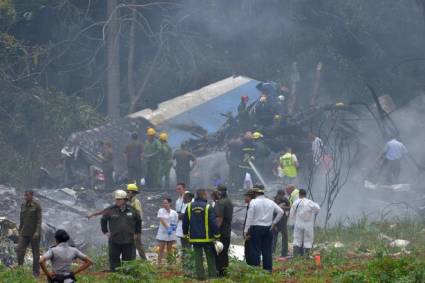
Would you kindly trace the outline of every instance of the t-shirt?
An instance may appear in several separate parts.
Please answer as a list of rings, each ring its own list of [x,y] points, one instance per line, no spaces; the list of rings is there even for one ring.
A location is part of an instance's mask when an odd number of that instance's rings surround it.
[[[214,209],[215,209],[216,217],[220,217],[223,218],[223,222],[220,228],[220,233],[222,237],[230,237],[231,233],[231,226],[233,214],[233,205],[231,200],[227,197],[225,197],[216,202]]]
[[[88,257],[76,248],[70,246],[66,243],[61,243],[56,246],[49,248],[47,252],[42,256],[51,261],[52,265],[53,272],[56,274],[67,274],[71,272],[71,266],[72,262],[76,259],[84,259]]]
[[[137,141],[134,141],[132,142],[126,146],[125,152],[127,156],[127,165],[130,166],[137,166],[141,165],[141,157],[143,150],[143,146],[141,142]]]
[[[176,170],[178,171],[185,172],[189,172],[191,167],[190,162],[192,161],[193,163],[196,159],[194,155],[188,151],[184,150],[176,150],[172,158],[176,160]]]

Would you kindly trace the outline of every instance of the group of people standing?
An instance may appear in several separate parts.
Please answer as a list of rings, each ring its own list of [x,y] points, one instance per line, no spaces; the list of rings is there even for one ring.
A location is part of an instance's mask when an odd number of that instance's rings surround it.
[[[127,167],[127,183],[133,183],[150,188],[170,188],[170,177],[171,169],[174,168],[177,182],[183,182],[190,185],[190,173],[196,165],[197,159],[187,148],[186,144],[182,144],[180,149],[173,151],[168,142],[168,133],[164,132],[159,133],[153,128],[148,128],[146,132],[147,139],[143,142],[139,139],[139,135],[135,132],[131,134],[131,140],[124,149],[124,156]],[[98,157],[101,159],[101,168],[103,173],[105,188],[111,190],[113,189],[115,184],[114,177],[114,156],[111,142],[104,142],[102,150]]]

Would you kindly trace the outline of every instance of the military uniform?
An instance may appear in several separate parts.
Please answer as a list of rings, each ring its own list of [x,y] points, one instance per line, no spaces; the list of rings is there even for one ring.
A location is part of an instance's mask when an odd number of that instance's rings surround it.
[[[195,265],[196,272],[198,279],[205,279],[205,272],[203,264],[203,251],[205,252],[208,268],[208,274],[210,278],[216,277],[216,272],[215,253],[213,241],[220,238],[219,229],[216,223],[216,216],[213,208],[205,200],[197,198],[194,202],[188,204],[183,219],[183,232],[185,236],[189,238],[189,242],[193,244]]]
[[[192,153],[186,150],[180,149],[181,150],[176,150],[173,156],[173,160],[176,160],[176,169],[175,167],[176,175],[176,180],[179,184],[179,182],[185,183],[187,187],[190,187],[190,176],[191,168],[190,161],[195,162],[196,158]]]
[[[135,242],[136,249],[141,259],[147,260],[143,245],[141,241],[141,235],[138,235],[138,236]],[[143,218],[143,212],[142,207],[140,202],[135,195],[134,195],[130,201],[130,204],[135,210],[139,212],[141,219]]]
[[[160,177],[161,183],[163,178],[164,178],[164,186],[162,187],[169,188],[170,186],[170,172],[172,165],[172,150],[170,146],[167,142],[162,142],[164,143],[160,143]]]
[[[39,271],[39,262],[40,252],[39,248],[41,231],[41,222],[42,214],[41,207],[36,201],[32,201],[23,203],[21,207],[20,217],[19,232],[19,236],[17,250],[18,264],[23,266],[26,249],[30,243],[31,245],[33,257],[33,274],[38,276],[40,272]]]
[[[146,140],[144,146],[145,156],[146,174],[145,179],[146,177],[146,187],[160,187],[160,154],[161,146],[159,141],[155,137],[152,141]]]
[[[215,208],[215,212],[217,217],[221,217],[223,220],[222,224],[220,228],[220,240],[223,244],[224,247],[222,252],[216,256],[216,265],[217,271],[220,276],[225,276],[225,270],[229,265],[229,250],[231,238],[231,226],[233,214],[233,205],[231,199],[227,195],[221,198],[216,204],[214,208]]]
[[[142,162],[141,158],[143,151],[143,144],[138,141],[132,141],[131,143],[126,146],[125,153],[127,157],[127,161],[128,179],[129,183],[133,183],[133,182],[138,185],[140,185],[140,181],[142,178]]]
[[[106,209],[101,220],[101,229],[104,234],[110,232],[109,247],[109,255],[111,271],[115,271],[115,269],[121,265],[121,262],[120,255],[123,261],[134,260],[136,256],[135,241],[135,235],[141,233],[141,218],[139,213],[131,206],[127,205],[122,209],[115,205]]]

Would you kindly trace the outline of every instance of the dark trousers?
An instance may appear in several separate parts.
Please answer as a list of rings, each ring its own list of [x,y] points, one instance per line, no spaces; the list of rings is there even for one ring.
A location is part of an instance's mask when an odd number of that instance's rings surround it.
[[[186,187],[190,187],[190,171],[188,172],[180,170],[176,170],[176,179],[177,183],[185,183],[186,185]]]
[[[219,276],[224,276],[226,268],[229,266],[229,253],[230,241],[230,237],[221,237],[220,240],[223,244],[224,247],[223,250],[220,254],[216,255],[216,268]]]
[[[211,278],[217,277],[216,276],[215,252],[213,243],[195,243],[193,244],[194,254],[195,266],[197,277],[198,279],[203,280],[205,279],[205,272],[203,262],[203,252],[205,252],[206,260],[207,260],[208,272],[208,277]]]
[[[184,271],[188,271],[188,268],[190,268],[190,264],[188,261],[189,257],[189,253],[192,248],[192,245],[190,244],[188,239],[183,237],[179,237],[181,245],[181,258],[182,266]]]
[[[252,257],[250,253],[250,242],[249,240],[245,240],[244,244],[244,248],[245,260],[248,265],[253,265],[251,261]]]
[[[26,251],[27,248],[30,243],[31,245],[32,252],[33,258],[33,274],[38,276],[40,273],[39,261],[40,255],[39,244],[40,246],[40,238],[35,238],[35,239],[31,236],[19,236],[17,249],[17,253],[18,265],[23,265],[24,263],[24,259]]]
[[[262,255],[262,261],[263,269],[270,271],[272,271],[272,249],[273,235],[270,226],[251,226],[249,232],[250,237],[251,237],[249,241],[250,245],[250,259],[251,265],[260,266],[261,260]]]
[[[142,170],[141,165],[137,166],[127,166],[128,172],[128,183],[134,183],[139,186],[142,176]]]
[[[272,249],[274,254],[276,251],[277,242],[279,234],[280,232],[282,236],[281,256],[285,258],[288,254],[288,232],[286,224],[282,229],[277,229],[273,230],[273,240]]]
[[[401,160],[391,160],[385,159],[383,166],[384,167],[386,180],[385,181],[389,184],[398,184],[399,182],[399,177],[401,169]]]
[[[114,169],[112,165],[110,164],[104,164],[102,167],[102,169],[104,177],[104,181],[105,189],[108,190],[112,190],[114,189],[113,170]]]
[[[109,244],[109,251],[110,267],[111,271],[115,272],[117,267],[121,267],[122,261],[126,261],[133,260],[136,258],[136,251],[135,246],[133,243],[125,244],[119,244],[111,242]]]

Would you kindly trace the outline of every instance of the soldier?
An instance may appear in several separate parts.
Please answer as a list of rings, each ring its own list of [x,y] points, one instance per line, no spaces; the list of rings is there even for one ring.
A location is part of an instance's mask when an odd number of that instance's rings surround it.
[[[24,194],[25,201],[21,207],[19,229],[19,237],[17,251],[18,265],[23,265],[24,261],[25,253],[28,246],[31,243],[32,252],[33,256],[33,275],[38,277],[40,273],[39,266],[39,261],[40,253],[39,248],[41,232],[41,222],[42,216],[41,207],[38,203],[33,200],[33,191],[27,190]]]
[[[128,178],[128,183],[134,183],[139,186],[142,178],[142,163],[143,147],[142,143],[138,140],[138,134],[134,132],[131,136],[131,141],[126,147],[124,154],[127,162]]]
[[[156,136],[156,132],[154,128],[149,128],[147,131],[147,139],[144,145],[144,151],[145,149],[144,155],[146,167],[146,186],[151,188],[160,186],[160,150],[161,146]]]
[[[108,237],[109,243],[109,250],[110,268],[112,272],[115,272],[116,268],[121,265],[121,257],[123,261],[135,260],[136,254],[135,242],[140,237],[141,231],[141,221],[140,214],[133,208],[127,204],[127,195],[125,191],[121,190],[117,190],[114,194],[115,200],[115,204],[107,209],[103,214],[101,221],[101,228],[103,233]]]
[[[175,151],[173,156],[173,160],[176,160],[176,164],[174,168],[176,173],[176,181],[178,182],[185,183],[187,187],[190,187],[190,173],[196,165],[197,161],[195,156],[190,152],[187,149],[186,145],[183,142],[181,145],[181,149]]]
[[[161,168],[160,179],[162,184],[162,179],[164,178],[163,188],[169,188],[170,186],[170,172],[172,165],[172,150],[170,146],[167,141],[168,141],[168,134],[164,132],[159,135],[159,140],[161,145],[160,148],[160,164]]]

